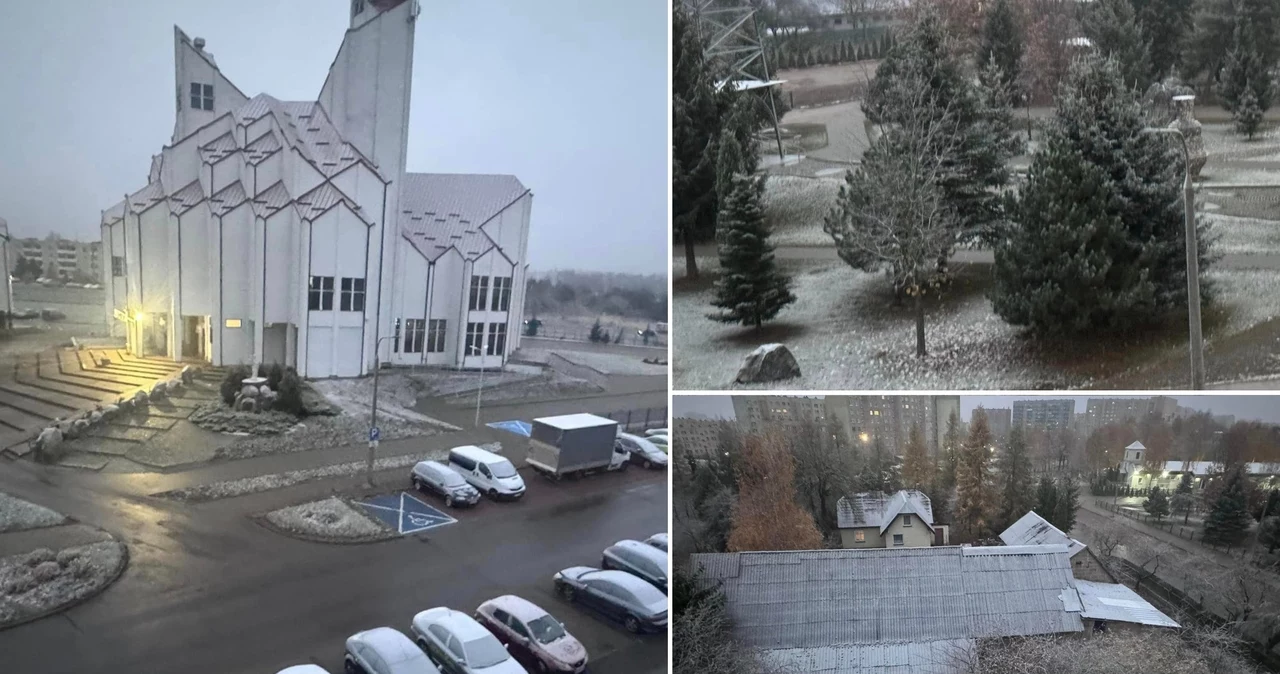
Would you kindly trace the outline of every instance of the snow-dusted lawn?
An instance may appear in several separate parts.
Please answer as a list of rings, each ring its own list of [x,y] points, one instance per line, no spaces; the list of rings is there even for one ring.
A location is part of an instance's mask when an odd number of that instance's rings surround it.
[[[570,376],[551,369],[548,374],[537,378],[490,389],[487,385],[482,394],[482,400],[490,402],[560,397],[599,392],[605,389],[591,382]],[[465,398],[469,405],[474,397]]]
[[[67,519],[63,515],[50,509],[5,494],[0,492],[0,533],[16,531],[52,526],[61,524]]]
[[[43,548],[19,555],[0,558],[0,626],[37,616],[74,602],[96,591],[115,577],[125,559],[123,544],[115,541],[104,541],[86,545],[67,548],[57,552]]]
[[[402,373],[379,374],[378,391],[378,401],[379,415],[399,420],[409,424],[416,424],[435,431],[455,431],[461,429],[450,424],[421,414],[410,409],[416,404],[420,386],[413,378]],[[363,377],[352,379],[330,379],[311,382],[313,387],[349,415],[365,419],[370,413],[373,394],[373,377]]]
[[[317,538],[358,540],[375,538],[389,534],[389,530],[349,505],[346,501],[337,497],[330,497],[325,499],[284,508],[267,513],[264,518],[279,529]]]
[[[667,366],[644,363],[644,358],[665,357],[664,353],[656,350],[652,356],[581,351],[559,350],[553,352],[574,364],[586,366],[605,374],[618,375],[661,375],[666,374]]]
[[[1025,338],[1021,329],[1007,324],[992,312],[987,297],[989,265],[956,266],[957,280],[942,304],[929,306],[926,316],[926,338],[929,355],[921,359],[914,355],[914,317],[908,308],[893,307],[882,277],[853,270],[842,263],[817,263],[797,268],[788,266],[798,300],[760,330],[724,325],[706,319],[712,292],[707,283],[695,290],[677,290],[672,305],[675,352],[672,360],[674,388],[695,390],[741,388],[813,390],[834,389],[984,389],[1023,390],[1051,386],[1057,388],[1079,387],[1167,353],[1157,340],[1137,340],[1127,346],[1096,346],[1082,339],[1077,354],[1064,354],[1060,348]],[[1218,334],[1235,332],[1280,315],[1280,273],[1267,271],[1212,271],[1207,275],[1217,288],[1220,307],[1226,307],[1227,322]],[[780,341],[790,348],[801,367],[801,379],[748,386],[732,384],[744,357],[757,345]]]
[[[1222,253],[1249,254],[1280,254],[1280,220],[1268,220],[1230,216],[1206,212],[1205,217],[1213,223],[1211,231],[1219,238],[1215,246],[1216,251]]]
[[[810,178],[782,175],[767,177],[762,204],[766,222],[771,229],[773,243],[778,246],[833,246],[832,238],[823,231],[823,217],[835,206],[839,188],[843,183],[842,177],[822,178]]]

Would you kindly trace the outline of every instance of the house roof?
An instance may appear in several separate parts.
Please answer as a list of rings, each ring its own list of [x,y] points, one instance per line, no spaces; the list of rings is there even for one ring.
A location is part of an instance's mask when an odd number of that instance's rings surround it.
[[[931,502],[928,496],[917,490],[901,490],[895,493],[868,492],[842,497],[837,502],[838,528],[878,527],[882,534],[898,515],[908,512],[914,512],[931,530],[933,526],[933,516]]]
[[[1144,450],[1147,448],[1139,441],[1135,441],[1129,445],[1124,449],[1128,450]]]
[[[400,194],[398,219],[401,229],[412,244],[426,259],[434,261],[450,249],[457,249],[465,259],[475,259],[496,246],[495,241],[482,231],[482,226],[528,191],[514,175],[406,173]]]
[[[1178,623],[1161,612],[1135,592],[1125,585],[1080,580],[1076,580],[1076,588],[1081,606],[1081,617],[1164,627],[1181,627]]]
[[[763,650],[760,656],[777,671],[819,674],[950,674],[966,671],[976,654],[974,641],[969,639],[919,642],[851,645]]]
[[[1012,547],[937,547],[728,553],[692,555],[691,561],[702,569],[703,582],[721,584],[739,637],[747,644],[762,649],[805,648],[839,645],[930,641],[1075,632],[1083,630],[1079,615],[1068,611],[1062,596],[1075,588],[1066,547],[1047,545]]]
[[[1220,473],[1224,471],[1223,464],[1211,461],[1165,461],[1160,469],[1166,472],[1175,473],[1190,472],[1198,476],[1202,476]],[[1246,473],[1252,475],[1280,475],[1280,462],[1250,462],[1245,464]]]
[[[1079,541],[1071,538],[1066,534],[1033,511],[1029,511],[999,535],[1000,540],[1008,546],[1037,545],[1062,545],[1066,546],[1071,557],[1086,549],[1086,545]]]

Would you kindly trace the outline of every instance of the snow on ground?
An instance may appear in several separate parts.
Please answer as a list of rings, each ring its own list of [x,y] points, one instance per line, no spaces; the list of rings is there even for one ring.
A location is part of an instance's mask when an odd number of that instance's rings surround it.
[[[1207,213],[1203,216],[1212,222],[1212,233],[1219,238],[1214,248],[1215,252],[1226,253],[1253,254],[1280,254],[1280,221],[1222,215],[1214,213]]]
[[[407,376],[422,387],[419,397],[449,396],[473,392],[482,385],[485,389],[527,381],[538,377],[540,373],[521,368],[516,370],[488,370],[482,374],[478,371],[463,371],[436,369],[420,370]]]
[[[289,487],[323,479],[353,476],[365,472],[366,464],[363,460],[319,467],[217,482],[164,492],[154,495],[182,501],[205,501],[257,493]],[[374,461],[374,470],[379,471],[409,467],[422,460],[441,460],[448,456],[448,450],[436,450],[430,452],[379,458]]]
[[[487,385],[482,393],[482,401],[490,402],[555,398],[601,392],[603,388],[591,382],[551,370],[545,375],[532,379],[491,389]],[[459,402],[466,401],[469,405],[474,399],[474,394],[454,399]]]
[[[81,599],[96,591],[115,577],[125,560],[124,545],[115,541],[104,541],[86,545],[66,548],[57,552],[44,548],[18,555],[0,558],[0,626],[37,616]]]
[[[308,536],[330,539],[369,539],[389,534],[388,529],[366,516],[338,497],[330,497],[325,499],[284,508],[267,513],[265,519],[278,528]]]
[[[832,238],[822,230],[823,218],[836,203],[838,190],[843,183],[842,178],[809,178],[775,174],[766,180],[762,206],[767,224],[771,229],[771,239],[776,246],[832,246]]]
[[[616,375],[659,375],[666,374],[667,366],[644,363],[644,358],[662,357],[662,352],[657,350],[653,356],[645,356],[632,354],[563,350],[549,350],[549,353],[554,353],[573,363],[591,368],[605,374]],[[522,352],[533,352],[535,358],[544,357],[535,350],[522,348]]]
[[[793,270],[793,291],[799,299],[760,330],[724,325],[707,319],[713,290],[676,291],[672,307],[675,351],[672,362],[673,382],[676,389],[781,388],[804,390],[841,389],[962,389],[1025,390],[1051,386],[1058,388],[1089,386],[1092,379],[1054,364],[1040,346],[994,314],[985,295],[990,266],[956,267],[957,281],[942,305],[929,306],[926,316],[927,357],[915,357],[914,318],[909,309],[892,307],[882,276],[858,272],[840,263],[816,263]],[[1241,271],[1214,270],[1206,274],[1217,290],[1219,303],[1229,308],[1226,331],[1239,331],[1280,314],[1280,272],[1259,270]],[[797,359],[803,376],[795,380],[743,386],[732,382],[745,357],[760,343],[784,342]]]
[[[379,374],[378,389],[378,413],[381,418],[390,418],[409,424],[418,424],[434,430],[457,431],[458,427],[416,412],[411,409],[417,402],[419,385],[412,378],[400,373]],[[369,418],[373,393],[373,377],[363,377],[354,379],[338,379],[318,380],[311,383],[314,388],[347,414],[359,418]]]
[[[8,495],[0,492],[0,533],[16,531],[52,526],[61,524],[67,519],[63,515],[50,509]]]
[[[309,417],[293,426],[290,431],[277,435],[257,435],[240,438],[228,445],[215,449],[215,457],[223,459],[238,459],[275,454],[282,454],[329,448],[366,442],[371,419],[369,408],[365,409],[357,414],[342,414],[335,416],[317,416]],[[434,435],[444,431],[383,413],[383,407],[380,400],[378,423],[382,441]],[[445,424],[445,430],[459,430],[455,427]]]

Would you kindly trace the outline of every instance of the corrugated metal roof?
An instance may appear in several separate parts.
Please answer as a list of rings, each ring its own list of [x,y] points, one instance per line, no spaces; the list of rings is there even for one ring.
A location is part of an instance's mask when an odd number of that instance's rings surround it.
[[[239,181],[234,181],[208,199],[211,211],[216,216],[223,216],[244,203],[247,199],[246,193]]]
[[[1063,532],[1045,520],[1033,511],[1029,511],[998,536],[1007,546],[1022,545],[1063,545],[1068,548],[1069,554],[1073,557],[1086,548],[1085,544],[1068,536]]]
[[[258,164],[282,147],[274,131],[268,131],[248,144],[245,149],[246,159],[252,164]]]
[[[928,496],[917,490],[901,490],[895,493],[867,492],[841,497],[837,504],[838,528],[880,527],[882,531],[899,514],[908,510],[915,511],[932,529],[933,517],[931,502]]]
[[[763,650],[760,656],[777,671],[819,674],[957,674],[968,671],[968,665],[973,662],[976,654],[973,641],[966,639],[923,642],[894,643]]]
[[[292,202],[292,198],[282,181],[279,181],[251,199],[256,214],[262,217],[268,217]]]
[[[1077,580],[1076,587],[1082,609],[1081,615],[1086,618],[1139,624],[1163,627],[1181,627],[1178,623],[1160,611],[1127,586],[1116,584]]]
[[[334,185],[326,182],[319,185],[307,193],[294,200],[303,218],[310,220],[319,216],[341,201],[367,224],[371,224],[363,209],[353,201],[349,199]]]
[[[402,230],[414,246],[429,260],[435,260],[452,248],[456,248],[466,259],[473,259],[494,247],[496,243],[480,229],[484,223],[507,207],[526,191],[518,179],[508,175],[406,173],[399,202],[401,212],[397,215]]]
[[[1060,546],[1039,546],[1017,549],[999,548],[1003,554],[985,554],[981,548],[940,547],[734,553],[692,556],[707,582],[721,582],[739,636],[749,645],[770,649],[909,641],[928,641],[1073,632],[1082,630],[1079,616],[1067,611],[1060,596],[1063,591],[1074,588],[1067,550]]]
[[[146,187],[129,196],[128,200],[131,212],[137,214],[145,211],[165,198],[162,184],[159,182],[153,182]]]
[[[213,164],[218,162],[239,149],[237,141],[232,132],[227,132],[199,148],[200,155],[206,163]]]
[[[205,199],[202,186],[198,180],[195,180],[168,196],[171,210],[174,214],[181,215]]]

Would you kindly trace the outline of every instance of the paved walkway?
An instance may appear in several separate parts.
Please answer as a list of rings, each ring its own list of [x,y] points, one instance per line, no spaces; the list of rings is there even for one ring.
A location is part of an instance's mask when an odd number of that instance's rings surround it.
[[[0,558],[26,553],[39,548],[47,548],[56,551],[67,547],[83,545],[108,540],[111,536],[100,529],[86,524],[73,523],[69,524],[0,534]]]
[[[1141,532],[1181,550],[1213,560],[1225,568],[1230,565],[1237,564],[1241,561],[1239,557],[1234,557],[1185,538],[1181,538],[1175,534],[1143,523],[1137,520],[1120,515],[1111,513],[1099,507],[1094,502],[1096,497],[1081,495],[1081,507],[1099,517]]]

